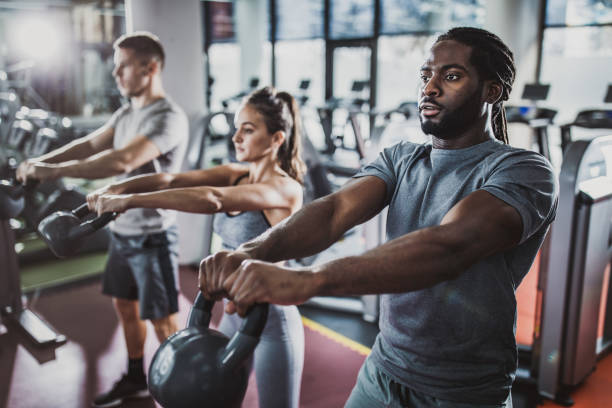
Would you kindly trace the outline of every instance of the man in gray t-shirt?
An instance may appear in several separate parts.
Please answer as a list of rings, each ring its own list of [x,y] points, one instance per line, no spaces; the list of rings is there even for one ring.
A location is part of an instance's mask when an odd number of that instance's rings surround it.
[[[498,37],[482,29],[459,27],[439,36],[420,72],[419,117],[423,131],[433,139],[422,145],[404,142],[386,149],[340,190],[314,202],[263,235],[239,247],[237,251],[217,253],[201,263],[199,282],[206,297],[225,292],[231,301],[225,310],[242,314],[255,302],[298,304],[313,296],[381,294],[380,333],[360,372],[346,407],[512,407],[510,390],[518,362],[514,333],[516,317],[515,290],[530,268],[556,212],[558,186],[550,163],[539,154],[508,146],[503,102],[509,98],[515,71],[512,53]],[[272,262],[311,255],[328,247],[352,227],[374,216],[388,206],[387,228],[388,242],[359,256],[340,258],[323,264],[295,270]]]
[[[117,180],[126,179],[134,176],[151,173],[174,173],[180,171],[182,159],[185,153],[188,128],[186,117],[181,108],[166,96],[138,109],[131,104],[125,105],[115,112],[106,126],[114,129],[113,149],[119,150],[130,144],[136,135],[143,135],[158,148],[161,154],[150,161],[137,168],[117,176]],[[127,211],[119,217],[111,225],[111,230],[122,235],[138,235],[165,231],[176,223],[176,211],[157,209],[147,209],[135,208]]]
[[[435,148],[431,143],[420,145],[404,142],[384,150],[377,160],[365,167],[355,178],[375,176],[386,183],[385,203],[388,207],[387,238],[391,240],[422,229],[440,225],[456,204],[475,191],[485,192],[511,206],[520,216],[522,231],[518,244],[501,252],[491,254],[484,259],[465,268],[458,276],[423,289],[404,293],[382,294],[380,304],[380,332],[369,358],[393,379],[423,393],[447,400],[484,404],[506,399],[516,370],[517,356],[514,333],[516,306],[514,292],[528,271],[542,243],[549,225],[554,216],[554,186],[552,172],[546,159],[538,154],[508,146],[497,140],[491,139],[459,150]]]
[[[17,175],[20,180],[33,179],[43,180],[64,177],[95,179],[115,176],[122,178],[148,173],[179,172],[188,139],[188,124],[186,116],[180,107],[165,95],[160,74],[164,64],[164,51],[159,39],[151,33],[139,32],[123,36],[114,43],[114,75],[121,93],[131,101],[116,111],[105,125],[88,135],[40,157],[29,159],[19,165]],[[112,232],[108,260],[103,279],[103,292],[111,296],[123,327],[129,361],[127,372],[110,391],[99,396],[94,401],[93,406],[118,406],[126,397],[139,397],[148,395],[143,362],[144,345],[146,336],[146,319],[151,321],[158,339],[162,341],[177,330],[176,315],[178,311],[178,253],[175,215],[173,211],[148,209],[130,209],[117,218],[110,226]],[[107,189],[103,189],[91,195],[103,194]]]

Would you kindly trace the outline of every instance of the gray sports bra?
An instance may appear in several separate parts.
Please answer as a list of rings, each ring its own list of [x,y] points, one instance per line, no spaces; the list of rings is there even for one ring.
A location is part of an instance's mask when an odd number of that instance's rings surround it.
[[[266,231],[271,225],[262,210],[257,211],[244,211],[235,215],[231,215],[227,213],[216,213],[214,217],[213,229],[222,239],[223,249],[233,250],[243,243],[248,241],[256,237]],[[248,176],[248,173],[237,179],[234,185],[237,185],[243,178]]]

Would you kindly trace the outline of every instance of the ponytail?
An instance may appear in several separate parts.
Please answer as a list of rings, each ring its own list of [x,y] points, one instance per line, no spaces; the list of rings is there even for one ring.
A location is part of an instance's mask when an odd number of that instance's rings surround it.
[[[301,157],[302,141],[301,142],[302,131],[301,119],[297,102],[293,96],[286,92],[278,92],[277,97],[285,102],[293,119],[291,129],[286,138],[285,142],[279,149],[278,155],[281,162],[281,168],[289,174],[293,178],[303,184],[303,177],[306,171],[306,167]]]

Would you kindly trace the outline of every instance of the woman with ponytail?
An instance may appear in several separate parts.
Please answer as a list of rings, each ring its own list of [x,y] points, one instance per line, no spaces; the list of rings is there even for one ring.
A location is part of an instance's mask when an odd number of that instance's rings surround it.
[[[91,210],[99,212],[123,212],[131,208],[165,209],[197,213],[215,214],[214,230],[222,239],[223,250],[234,250],[241,244],[259,235],[297,211],[302,205],[302,183],[305,167],[300,155],[299,112],[294,98],[286,92],[277,92],[274,88],[264,87],[247,96],[236,115],[236,132],[232,138],[239,163],[220,165],[213,168],[174,174],[161,173],[136,177],[108,186],[89,195],[87,199]],[[256,375],[260,407],[298,407],[304,355],[304,333],[298,309],[294,306],[270,305],[268,320],[254,354],[253,363]],[[218,329],[230,337],[238,330],[241,319],[235,315],[225,314]],[[222,294],[207,294],[213,298]]]

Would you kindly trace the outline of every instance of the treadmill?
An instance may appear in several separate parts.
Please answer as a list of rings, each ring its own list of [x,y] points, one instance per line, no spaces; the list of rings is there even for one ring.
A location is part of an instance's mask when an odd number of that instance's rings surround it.
[[[576,127],[590,129],[612,129],[612,109],[589,109],[580,111],[573,122],[561,126],[561,145],[563,152],[565,152],[570,143],[574,140],[572,133],[572,128]],[[606,94],[604,98],[604,103],[612,103],[612,84],[608,85]]]
[[[537,142],[538,148],[538,152],[543,155],[551,162],[551,157],[548,134],[548,127],[552,124],[557,112],[556,110],[536,106],[537,101],[546,100],[551,86],[547,84],[534,84],[525,84],[522,96],[522,100],[527,100],[533,102],[529,105],[510,105],[506,107],[506,118],[508,123],[522,123],[530,127]]]
[[[540,272],[538,279],[538,297],[532,347],[519,347],[519,365],[516,382],[534,386],[539,396],[550,399],[564,406],[573,405],[569,393],[595,369],[598,359],[612,348],[612,293],[610,285],[604,285],[609,281],[612,256],[612,134],[587,140],[578,140],[567,145],[559,177],[559,201],[556,219],[553,223],[541,251]]]

